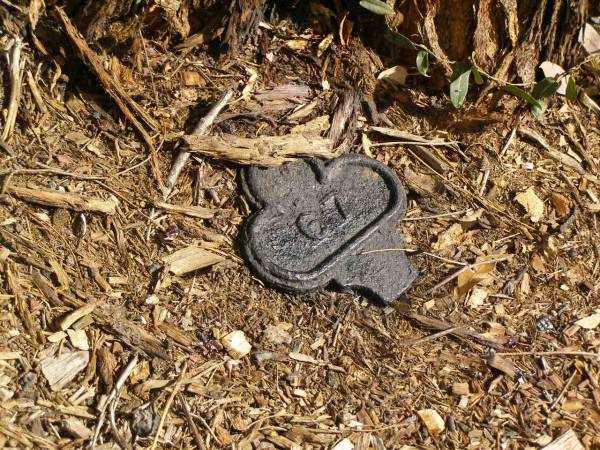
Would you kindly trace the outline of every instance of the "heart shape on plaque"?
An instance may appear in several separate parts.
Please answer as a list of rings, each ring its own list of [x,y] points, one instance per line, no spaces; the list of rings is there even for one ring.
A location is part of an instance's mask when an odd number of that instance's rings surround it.
[[[402,251],[398,250],[401,237],[396,228],[403,215],[406,203],[405,191],[393,171],[377,161],[357,155],[346,155],[326,163],[316,159],[287,163],[280,167],[267,169],[253,168],[244,170],[241,175],[241,185],[246,197],[257,211],[249,217],[241,234],[241,246],[246,259],[265,281],[291,291],[307,291],[334,282],[341,286],[365,290],[388,302],[406,290],[416,275]],[[377,250],[386,250],[385,243],[394,244],[395,252],[382,252],[377,256]],[[384,280],[382,272],[390,272],[392,280]],[[385,286],[375,286],[369,279],[374,279]]]

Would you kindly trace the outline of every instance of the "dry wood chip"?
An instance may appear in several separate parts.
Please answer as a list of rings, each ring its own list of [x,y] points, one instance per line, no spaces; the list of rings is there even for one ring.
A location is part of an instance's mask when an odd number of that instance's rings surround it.
[[[47,357],[40,362],[41,369],[50,386],[53,391],[59,391],[75,378],[79,372],[83,370],[87,365],[89,361],[89,351],[78,351],[76,352],[67,352],[55,357]]]
[[[582,445],[574,431],[570,429],[545,447],[540,450],[584,450],[584,446]]]
[[[512,378],[515,378],[517,375],[517,370],[512,362],[494,353],[487,358],[487,363],[492,367],[502,372]]]
[[[218,136],[187,135],[183,138],[189,147],[189,151],[209,156],[219,160],[226,160],[245,165],[270,166],[276,166],[291,161],[299,157],[316,157],[330,159],[339,155],[332,149],[332,143],[330,139],[310,134],[303,134],[296,133],[280,136],[260,136],[253,138],[241,137],[229,134]]]
[[[403,66],[397,65],[384,70],[378,74],[377,79],[389,82],[401,86],[405,85],[406,79],[408,73],[407,69]]]
[[[224,260],[224,257],[210,252],[194,245],[191,245],[162,258],[162,260],[165,264],[166,268],[172,273],[178,276],[186,274],[202,268],[211,266]]]
[[[20,352],[0,352],[0,361],[9,360],[13,360],[20,359],[21,355]]]
[[[469,395],[470,392],[468,383],[454,383],[452,387],[452,393],[455,395],[461,396],[465,395]]]
[[[268,437],[268,440],[280,448],[284,449],[295,450],[301,450],[302,447],[293,441],[283,436],[276,435]]]
[[[443,419],[435,409],[423,409],[416,412],[427,429],[431,434],[438,434],[445,430],[445,423]]]
[[[296,352],[289,352],[289,357],[294,360],[300,362],[313,364],[317,364],[318,365],[323,363],[319,360],[309,355]]]
[[[52,334],[47,337],[48,342],[55,343],[59,342],[66,338],[67,334],[63,331],[59,331]]]
[[[596,313],[578,320],[574,323],[577,325],[583,328],[588,329],[593,329],[599,326],[600,324],[600,312],[596,312]]]
[[[524,192],[518,194],[515,198],[516,201],[524,207],[530,218],[531,222],[538,222],[544,215],[544,203],[536,194],[532,186]]]
[[[224,336],[221,340],[222,344],[230,355],[232,357],[235,359],[239,359],[247,355],[251,351],[252,347],[249,341],[248,341],[244,332],[240,330],[235,330],[230,333]]]
[[[197,218],[206,219],[212,218],[215,214],[214,210],[209,209],[198,206],[186,206],[174,205],[161,201],[155,201],[154,204],[156,207],[165,211]]]
[[[87,428],[81,420],[72,417],[65,420],[64,424],[66,431],[74,437],[80,439],[86,440],[92,437],[93,433],[91,429]]]
[[[68,329],[67,332],[72,345],[76,348],[80,350],[89,350],[89,344],[86,332],[83,330],[76,330]]]
[[[84,305],[68,314],[60,323],[60,328],[64,331],[68,329],[73,324],[80,319],[85,316],[93,312],[96,306],[96,305],[92,303],[87,303],[89,304]]]

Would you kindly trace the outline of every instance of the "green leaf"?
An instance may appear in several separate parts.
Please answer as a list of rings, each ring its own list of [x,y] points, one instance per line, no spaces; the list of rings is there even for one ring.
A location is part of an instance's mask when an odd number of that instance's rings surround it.
[[[419,73],[425,76],[428,76],[427,73],[429,65],[429,55],[427,51],[423,50],[422,50],[420,51],[419,51],[416,58],[416,62],[417,68]]]
[[[547,98],[555,94],[559,87],[559,83],[555,79],[551,77],[546,77],[537,83],[534,87],[531,95],[536,99],[540,99]]]
[[[405,48],[413,50],[417,50],[417,45],[414,43],[407,37],[399,33],[388,30],[386,30],[385,37],[388,41],[403,48]]]
[[[450,87],[450,98],[454,107],[457,108],[464,102],[468,91],[469,83],[469,79],[471,72],[471,67],[467,65],[457,64],[455,68]]]
[[[485,82],[484,81],[479,71],[475,65],[473,64],[471,67],[471,68],[473,75],[474,80],[477,85],[481,85]]]
[[[544,109],[544,105],[540,103],[541,104],[532,105],[531,104],[530,109],[533,115],[537,117],[543,113]]]
[[[378,0],[363,0],[359,2],[362,7],[376,14],[381,15],[392,15],[396,12],[386,3],[382,1]]]
[[[567,83],[566,92],[566,96],[569,101],[574,102],[576,101],[577,97],[577,93],[576,84],[574,78],[570,75]]]
[[[504,85],[503,89],[513,95],[527,102],[531,105],[536,107],[541,108],[541,102],[525,91],[518,87],[514,85]]]

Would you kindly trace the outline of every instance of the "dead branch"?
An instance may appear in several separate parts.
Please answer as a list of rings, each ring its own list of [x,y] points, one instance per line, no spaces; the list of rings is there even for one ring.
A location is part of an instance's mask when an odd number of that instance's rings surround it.
[[[74,193],[67,193],[56,191],[37,189],[33,189],[10,185],[7,191],[12,195],[19,198],[24,201],[52,207],[70,209],[78,211],[85,211],[103,213],[110,215],[115,214],[119,203],[117,199],[113,197],[107,200],[96,198],[86,198]]]
[[[300,157],[314,157],[330,159],[340,155],[332,148],[332,143],[330,139],[308,134],[297,133],[280,136],[259,136],[255,138],[246,138],[228,134],[221,136],[205,136],[191,135],[183,137],[189,147],[190,151],[212,157],[216,159],[229,161],[244,165],[271,166],[277,166]]]

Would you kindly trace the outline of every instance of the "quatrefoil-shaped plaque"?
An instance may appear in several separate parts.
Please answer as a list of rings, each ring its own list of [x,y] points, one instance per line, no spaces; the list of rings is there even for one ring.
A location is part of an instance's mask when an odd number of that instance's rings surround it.
[[[266,169],[252,167],[241,172],[241,186],[245,196],[256,211],[249,217],[240,235],[241,247],[246,259],[261,278],[270,284],[294,292],[304,292],[332,284],[361,292],[388,303],[400,297],[417,276],[402,249],[403,240],[398,229],[406,206],[406,194],[394,172],[375,160],[358,155],[346,155],[325,163],[317,159],[304,160]]]

